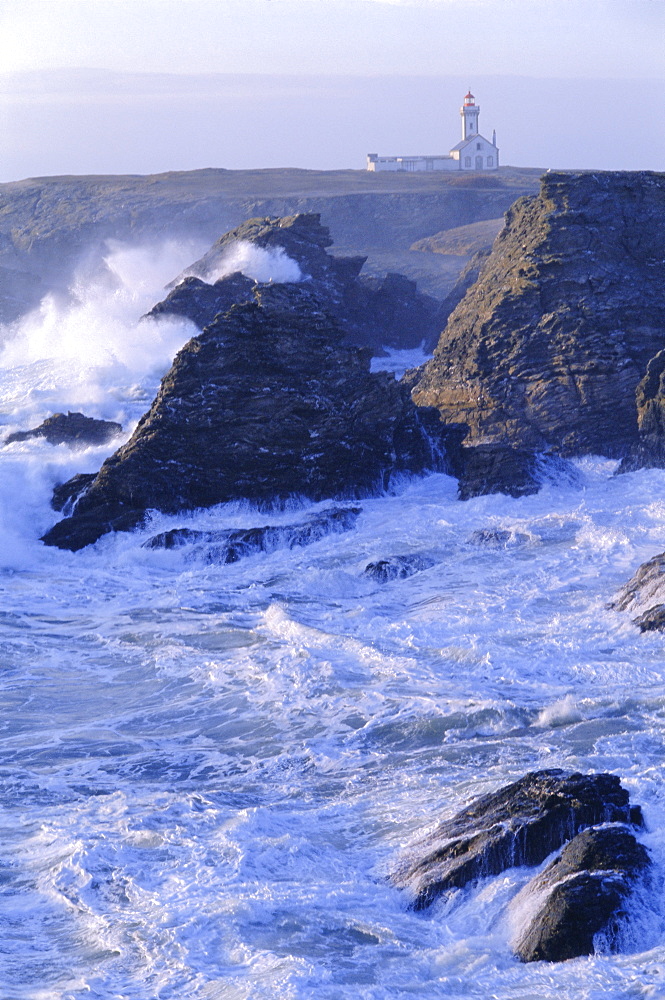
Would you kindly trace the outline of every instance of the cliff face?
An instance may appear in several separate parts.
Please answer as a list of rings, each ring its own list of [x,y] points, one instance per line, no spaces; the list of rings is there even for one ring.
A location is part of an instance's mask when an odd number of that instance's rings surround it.
[[[437,407],[445,421],[465,422],[469,428],[467,443],[506,442],[538,448],[555,445],[563,454],[600,453],[617,456],[625,455],[639,438],[634,395],[651,359],[665,344],[665,174],[615,172],[575,174],[554,173],[543,176],[540,194],[516,201],[476,282],[450,316],[432,360],[410,378],[416,403]]]

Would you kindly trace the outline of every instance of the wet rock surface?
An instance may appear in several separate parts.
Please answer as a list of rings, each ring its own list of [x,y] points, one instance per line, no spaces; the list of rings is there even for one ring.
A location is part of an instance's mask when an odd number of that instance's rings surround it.
[[[516,546],[528,543],[532,538],[527,533],[505,528],[484,528],[473,531],[468,539],[468,543],[485,548],[500,549],[505,549],[511,546]]]
[[[514,944],[515,952],[524,962],[543,961],[556,962],[594,953],[594,936],[603,933],[610,948],[615,943],[620,921],[628,916],[626,908],[637,884],[649,871],[652,864],[648,851],[624,825],[585,830],[573,838],[547,867],[520,892],[513,902],[513,907],[537,908]]]
[[[77,474],[63,484],[57,485],[54,489],[51,500],[51,505],[54,510],[71,512],[75,503],[85,492],[95,480],[97,474],[93,473],[91,474]]]
[[[598,172],[577,174],[546,173],[538,196],[519,199],[507,213],[506,223],[476,281],[449,318],[432,360],[423,367],[412,392],[417,403],[438,407],[445,421],[465,422],[469,427],[468,444],[498,442],[536,449],[554,445],[564,455],[599,453],[622,458],[639,442],[634,393],[650,362],[665,343],[665,261],[661,250],[665,240],[665,175],[646,172]]]
[[[272,525],[252,528],[220,531],[204,531],[186,528],[175,528],[155,535],[143,544],[143,548],[154,549],[177,549],[185,547],[202,552],[207,563],[228,564],[260,552],[271,552],[281,548],[291,549],[312,544],[331,534],[339,534],[353,528],[361,512],[360,507],[343,507],[322,511],[295,525]]]
[[[514,497],[518,497],[537,493],[541,485],[538,475],[539,465],[537,457],[534,452],[524,448],[518,448],[497,444],[485,444],[463,449],[463,468],[459,478],[458,495],[461,500],[494,493],[504,493]]]
[[[427,908],[441,893],[454,888],[460,888],[482,877],[498,874],[510,867],[540,864],[551,853],[573,838],[583,828],[609,822],[629,823],[638,826],[643,825],[641,809],[630,806],[628,792],[622,788],[619,777],[604,773],[585,775],[553,769],[529,773],[516,782],[476,800],[450,820],[446,820],[420,842],[413,845],[408,856],[392,875],[393,883],[408,891],[416,910]]]
[[[239,248],[253,247],[273,255],[263,260],[274,261],[274,281],[280,281],[280,271],[295,262],[302,278],[315,291],[326,310],[340,325],[342,338],[351,344],[369,346],[378,351],[381,347],[414,348],[424,342],[426,351],[433,351],[443,325],[439,301],[420,293],[415,282],[400,274],[391,272],[380,278],[359,276],[366,258],[362,256],[336,257],[326,251],[333,242],[328,228],[321,224],[319,214],[302,214],[279,218],[259,218],[251,219],[222,236],[204,256],[190,266],[175,282],[167,298],[154,307],[147,316],[173,315],[186,316],[202,329],[220,312],[225,312],[230,306],[250,299],[254,281],[237,272],[214,280],[219,271],[233,265]]]
[[[36,438],[43,438],[53,445],[65,444],[73,448],[105,444],[122,434],[123,428],[117,423],[88,417],[78,412],[69,411],[67,414],[57,413],[43,421],[37,428],[12,433],[4,441],[4,445]]]
[[[459,446],[459,428],[447,432],[434,411],[414,407],[407,389],[385,372],[369,372],[369,350],[340,346],[341,330],[317,297],[305,283],[257,286],[255,301],[234,306],[186,344],[178,354],[149,412],[142,418],[131,440],[107,460],[70,515],[43,536],[46,544],[77,550],[109,531],[129,530],[143,523],[147,509],[173,513],[240,499],[267,505],[298,495],[314,501],[363,496],[388,488],[392,475],[446,468],[446,447],[452,457]]]
[[[395,556],[368,563],[362,574],[379,583],[387,583],[394,580],[407,578],[434,565],[434,560],[429,557],[418,555]]]
[[[641,612],[632,620],[643,632],[665,629],[665,617],[663,600],[665,596],[665,553],[660,553],[642,564],[609,605],[613,609],[618,611]]]

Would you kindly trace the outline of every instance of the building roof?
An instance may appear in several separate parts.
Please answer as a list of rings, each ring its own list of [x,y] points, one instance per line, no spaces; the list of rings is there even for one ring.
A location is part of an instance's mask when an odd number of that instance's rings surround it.
[[[462,140],[451,148],[450,152],[460,151],[470,143],[480,139],[484,140],[490,146],[498,150],[498,147],[479,133]]]

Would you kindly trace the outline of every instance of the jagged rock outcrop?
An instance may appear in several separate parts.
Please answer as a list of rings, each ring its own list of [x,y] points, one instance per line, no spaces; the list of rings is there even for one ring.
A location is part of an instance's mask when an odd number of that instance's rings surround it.
[[[451,819],[443,822],[421,842],[413,845],[408,855],[393,874],[393,883],[409,892],[415,910],[427,907],[443,892],[456,887],[462,887],[484,876],[494,875],[514,866],[539,864],[583,828],[607,822],[621,822],[641,826],[643,822],[640,807],[630,807],[628,794],[616,776],[605,773],[585,775],[552,769],[529,773],[515,783],[478,799]]]
[[[525,962],[544,961],[556,962],[594,953],[594,935],[604,933],[609,947],[615,944],[620,922],[627,918],[627,907],[637,885],[650,871],[652,864],[648,851],[625,826],[608,826],[583,831],[571,840],[553,861],[514,898],[511,907],[514,911],[524,908],[533,914],[514,942],[515,953]]]
[[[294,280],[301,278],[313,287],[329,314],[337,320],[347,343],[371,346],[376,351],[384,347],[411,348],[424,343],[428,351],[433,350],[442,327],[440,304],[434,299],[419,292],[415,282],[399,274],[389,273],[382,278],[359,276],[366,257],[336,257],[326,252],[332,241],[328,228],[321,224],[319,215],[311,213],[284,217],[251,219],[222,236],[205,255],[193,264],[174,281],[169,295],[151,310],[148,316],[173,315],[186,316],[203,329],[219,312],[226,312],[232,305],[250,300],[254,281],[237,272],[217,279],[219,272],[237,265],[238,257],[250,247],[268,253],[258,262],[263,270],[272,263],[274,274],[265,276],[280,282],[286,270]]]
[[[304,283],[257,285],[255,301],[234,306],[186,344],[176,357],[149,412],[141,420],[132,438],[108,460],[77,502],[72,513],[43,536],[47,544],[77,550],[109,531],[129,530],[142,523],[149,508],[171,513],[242,499],[265,505],[297,495],[314,500],[365,495],[387,487],[393,473],[415,473],[444,466],[443,449],[459,447],[459,428],[447,434],[435,411],[414,407],[407,389],[386,372],[370,373],[368,349],[342,347],[340,326],[326,313],[314,292]]]
[[[245,557],[262,552],[272,552],[280,548],[291,549],[313,544],[327,535],[343,533],[353,528],[361,512],[360,507],[340,507],[322,511],[305,519],[302,523],[293,525],[271,525],[246,529],[235,529],[220,531],[206,531],[187,528],[174,528],[158,534],[143,543],[143,548],[154,549],[173,549],[188,548],[193,558],[203,558],[207,563],[224,564],[234,563]]]
[[[36,438],[44,438],[52,445],[65,444],[73,448],[105,444],[122,434],[123,428],[119,423],[88,417],[79,412],[70,411],[66,414],[57,413],[47,418],[36,428],[26,431],[20,431],[10,434],[4,441],[4,445]]]
[[[665,175],[647,172],[546,173],[538,196],[519,199],[506,215],[506,223],[477,279],[450,317],[432,359],[422,369],[412,392],[417,404],[437,406],[444,420],[469,424],[468,444],[499,442],[539,449],[553,445],[566,455],[596,452],[621,457],[639,440],[634,400],[636,386],[645,374],[649,360],[665,346],[665,261],[662,250],[665,240]]]
[[[632,619],[642,632],[665,629],[665,553],[660,553],[642,564],[609,605],[613,609],[619,611],[640,612]]]

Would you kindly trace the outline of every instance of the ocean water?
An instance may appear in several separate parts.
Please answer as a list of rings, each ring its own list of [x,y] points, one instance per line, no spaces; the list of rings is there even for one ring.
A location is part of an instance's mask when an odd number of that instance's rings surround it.
[[[601,457],[578,461],[578,482],[549,483],[533,497],[490,496],[458,503],[454,479],[439,474],[400,483],[392,495],[365,500],[355,528],[307,547],[260,554],[220,567],[183,550],[158,552],[140,547],[150,534],[175,526],[221,528],[297,522],[328,504],[306,505],[269,515],[238,504],[176,517],[158,516],[146,531],[107,537],[77,554],[45,548],[38,539],[57,517],[49,507],[51,488],[77,471],[94,471],[115,445],[76,452],[36,440],[0,448],[0,996],[5,1000],[187,1000],[457,998],[524,1000],[665,997],[665,924],[661,894],[636,902],[621,955],[603,953],[561,964],[520,964],[509,945],[523,917],[510,903],[533,873],[519,868],[452,895],[424,913],[414,913],[386,876],[417,835],[478,796],[541,766],[616,772],[644,811],[648,828],[643,836],[660,870],[665,856],[665,665],[662,636],[640,632],[606,604],[642,561],[665,548],[665,471],[613,477],[615,463]],[[82,277],[71,302],[46,301],[41,309],[4,333],[0,359],[2,436],[66,408],[122,422],[127,435],[148,404],[174,352],[194,331],[186,322],[137,322],[168,279],[195,256],[191,248],[110,248],[105,277]],[[378,585],[362,573],[368,562],[408,553],[428,556],[434,565],[405,580]],[[509,532],[500,546],[481,542],[483,528]],[[394,355],[378,363],[396,370],[419,359]]]

